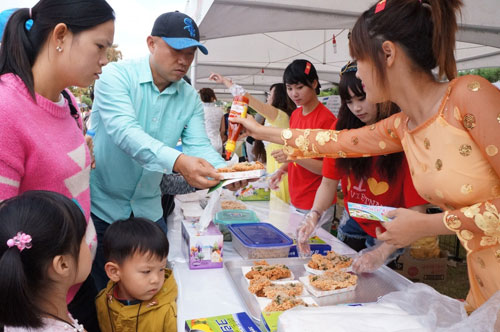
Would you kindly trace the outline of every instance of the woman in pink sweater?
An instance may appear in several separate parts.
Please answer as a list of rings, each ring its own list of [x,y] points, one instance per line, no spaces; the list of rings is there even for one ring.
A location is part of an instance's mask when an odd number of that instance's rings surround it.
[[[114,29],[114,12],[105,0],[41,0],[32,8],[25,8],[14,11],[5,27],[0,48],[0,202],[29,190],[47,190],[57,192],[78,201],[84,212],[87,222],[86,242],[92,247],[96,245],[95,230],[90,219],[90,202],[89,179],[91,159],[82,131],[82,123],[75,99],[66,88],[70,86],[88,87],[100,75],[102,66],[107,64],[106,50],[113,43]],[[66,297],[71,313],[83,323],[88,331],[96,330],[92,321],[96,318],[91,314],[95,289],[92,280],[87,280],[79,290],[80,285],[72,288]],[[91,318],[85,318],[89,311]]]

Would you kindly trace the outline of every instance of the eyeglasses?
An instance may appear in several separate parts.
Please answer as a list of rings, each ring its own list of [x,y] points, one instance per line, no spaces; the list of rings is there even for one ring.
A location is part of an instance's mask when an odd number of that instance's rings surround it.
[[[344,66],[343,66],[340,72],[340,76],[341,76],[345,73],[350,72],[357,72],[357,63],[354,61],[350,61]]]

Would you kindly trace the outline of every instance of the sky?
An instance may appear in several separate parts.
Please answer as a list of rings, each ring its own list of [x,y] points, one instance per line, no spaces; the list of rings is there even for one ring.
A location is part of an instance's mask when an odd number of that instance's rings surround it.
[[[150,33],[155,19],[162,13],[175,10],[184,11],[186,4],[186,0],[107,0],[114,10],[116,15],[114,44],[118,44],[118,49],[121,50],[125,59],[129,59],[147,55],[146,38]],[[6,9],[13,8],[24,8],[33,6],[39,1],[35,0],[0,0],[0,12]]]

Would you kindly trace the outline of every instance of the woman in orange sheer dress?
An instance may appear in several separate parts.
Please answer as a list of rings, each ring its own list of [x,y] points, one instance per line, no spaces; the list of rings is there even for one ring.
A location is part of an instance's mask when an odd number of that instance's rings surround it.
[[[353,130],[338,131],[330,130],[283,130],[258,126],[251,118],[239,120],[251,136],[268,141],[283,142],[290,159],[320,157],[344,158],[381,155],[405,151],[415,188],[422,197],[443,209],[445,213],[429,215],[405,209],[396,209],[387,215],[395,219],[384,225],[387,231],[377,238],[402,248],[422,237],[440,234],[456,234],[466,250],[470,288],[465,307],[470,311],[474,310],[500,289],[500,223],[499,219],[500,201],[500,91],[482,77],[469,75],[458,78],[454,53],[457,27],[456,14],[463,3],[459,0],[440,1],[436,0],[382,0],[362,14],[353,29],[350,41],[350,53],[358,62],[358,77],[362,80],[369,102],[378,103],[390,100],[399,105],[402,111],[373,125]],[[437,66],[439,77],[445,76],[449,81],[436,80],[431,71]]]

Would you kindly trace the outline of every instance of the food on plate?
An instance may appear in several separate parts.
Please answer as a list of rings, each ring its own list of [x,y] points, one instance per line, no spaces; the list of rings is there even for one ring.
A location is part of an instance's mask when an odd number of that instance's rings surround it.
[[[313,254],[311,259],[308,264],[309,267],[313,269],[325,271],[328,270],[339,270],[344,268],[348,268],[352,263],[352,258],[342,255],[338,255],[333,251],[328,251],[325,256],[318,254]]]
[[[249,279],[253,279],[259,276],[264,276],[271,280],[275,280],[287,278],[291,277],[291,272],[287,266],[282,264],[269,265],[266,261],[257,261],[253,263],[255,264],[248,273],[244,276]]]
[[[238,163],[234,165],[221,168],[217,169],[217,172],[221,173],[236,172],[248,171],[265,169],[265,167],[261,162],[257,161],[255,162],[244,162]]]
[[[278,293],[272,300],[272,302],[265,307],[264,310],[266,312],[280,311],[284,311],[300,305],[309,306],[302,298],[298,298],[293,296],[289,296],[282,293]]]
[[[327,271],[323,274],[319,275],[310,275],[309,280],[310,284],[319,290],[328,291],[344,288],[356,285],[358,277],[355,275],[347,272],[341,271]]]
[[[284,294],[288,296],[300,296],[303,292],[303,285],[299,282],[291,282],[289,283],[277,284],[275,283],[264,287],[263,292],[266,297],[271,299],[275,298],[279,293]]]
[[[247,209],[246,205],[240,202],[232,200],[224,200],[226,201],[221,201],[221,208],[224,210],[229,210],[236,209],[243,210]]]
[[[259,297],[265,297],[264,288],[271,285],[271,282],[267,277],[258,275],[260,276],[255,276],[255,278],[251,279],[250,282],[248,289],[250,293],[254,294]]]

